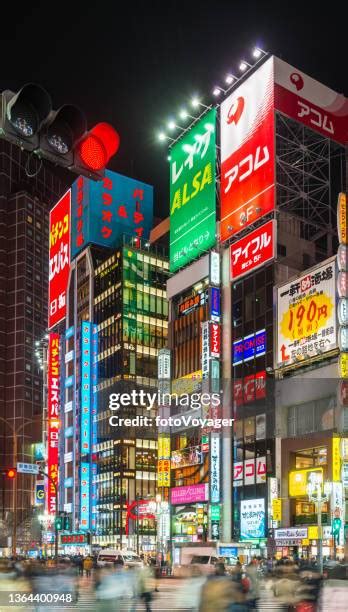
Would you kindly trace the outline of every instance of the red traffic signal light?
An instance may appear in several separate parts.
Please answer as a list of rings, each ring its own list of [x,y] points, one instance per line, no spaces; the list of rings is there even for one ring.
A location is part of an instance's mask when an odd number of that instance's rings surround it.
[[[119,136],[115,129],[108,123],[98,123],[95,127],[90,130],[86,136],[80,143],[78,147],[81,161],[86,167],[93,171],[99,171],[104,169],[110,159],[118,150],[120,142]]]
[[[16,477],[17,473],[17,472],[16,468],[10,468],[6,470],[6,477],[10,479],[14,479]]]

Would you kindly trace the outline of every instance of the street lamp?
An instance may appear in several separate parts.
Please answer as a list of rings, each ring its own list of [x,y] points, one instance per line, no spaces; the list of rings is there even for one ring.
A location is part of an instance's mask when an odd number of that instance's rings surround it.
[[[323,488],[322,476],[316,472],[310,473],[310,479],[307,485],[307,492],[309,500],[315,503],[317,508],[318,534],[318,557],[320,574],[324,573],[323,572],[322,528],[322,510],[323,504],[327,502],[331,494],[332,484],[331,482],[325,482]]]

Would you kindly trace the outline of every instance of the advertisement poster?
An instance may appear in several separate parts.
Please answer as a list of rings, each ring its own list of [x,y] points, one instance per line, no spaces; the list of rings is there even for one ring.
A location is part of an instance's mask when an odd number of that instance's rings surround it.
[[[120,246],[123,234],[128,238],[137,238],[144,241],[148,240],[153,220],[153,187],[140,181],[122,175],[106,169],[104,180],[94,181],[81,176],[74,182],[71,189],[72,211],[71,258],[75,258],[78,253],[89,244],[94,244],[106,247]]]
[[[221,105],[221,216],[220,233],[221,241],[227,240],[275,208],[275,163],[274,144],[275,140],[274,113],[273,58],[271,58],[232,92],[232,93]]]
[[[197,257],[203,252],[214,246],[216,241],[216,209],[215,178],[216,148],[216,110],[212,109],[185,134],[172,148],[170,154],[170,270],[173,273]]]
[[[53,208],[50,212],[49,219],[49,271],[48,294],[48,328],[50,329],[56,325],[65,318],[66,312],[66,294],[70,268],[70,238],[71,208],[71,191],[69,189]]]
[[[240,532],[242,540],[249,539],[257,539],[265,537],[265,502],[264,497],[260,499],[244,500],[241,501],[240,520]]]
[[[277,346],[276,359],[277,367],[286,366],[299,361],[304,361],[319,354],[323,354],[337,347],[337,334],[335,300],[336,292],[335,261],[331,260],[293,280],[277,288]]]
[[[231,266],[230,270],[231,276],[231,280],[233,281],[256,269],[270,261],[275,257],[275,246],[276,242],[275,237],[276,222],[272,220],[261,226],[234,243],[230,247],[230,258]]]

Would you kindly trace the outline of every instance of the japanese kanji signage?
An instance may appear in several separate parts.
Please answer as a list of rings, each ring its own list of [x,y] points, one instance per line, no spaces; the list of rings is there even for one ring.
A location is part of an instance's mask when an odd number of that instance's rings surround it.
[[[81,176],[74,182],[71,189],[72,207],[72,224],[71,259],[90,243],[108,247],[120,246],[123,233],[129,238],[147,240],[152,227],[153,215],[153,187],[144,183],[107,170],[103,181],[93,181]]]
[[[335,302],[336,290],[336,284],[335,261],[330,260],[293,281],[279,287],[277,291],[277,347],[276,360],[278,368],[292,363],[301,362],[319,354],[327,352],[337,347],[337,332]]]
[[[215,357],[220,357],[221,346],[220,325],[217,323],[210,322],[210,356]]]
[[[274,147],[275,137],[274,120],[273,57],[265,63],[226,98],[221,105],[221,217],[220,232],[222,241],[231,237],[275,208],[275,160]]]
[[[202,380],[209,378],[209,321],[206,321],[201,324],[202,340]]]
[[[70,266],[70,247],[71,199],[71,190],[69,190],[59,201],[50,212],[49,223],[49,273],[48,296],[48,328],[50,329],[56,325],[65,318],[66,312],[66,295]]]
[[[263,483],[266,482],[266,475],[267,471],[266,462],[266,456],[261,457],[257,457],[256,460],[254,458],[241,461],[234,462],[233,469],[233,487],[243,486],[243,479],[245,486]]]
[[[216,118],[216,110],[212,109],[171,149],[170,174],[170,271],[174,272],[194,259],[200,254],[215,245],[216,219],[215,174],[216,144],[215,130]]]
[[[264,370],[259,372],[243,377],[245,378],[234,379],[233,386],[233,396],[234,402],[237,407],[241,405],[250,403],[256,400],[266,398],[266,371]]]
[[[80,475],[80,523],[79,528],[87,531],[90,527],[90,486],[91,482],[90,473],[90,463],[86,462],[81,462],[80,467],[81,472]]]
[[[265,538],[265,502],[264,497],[260,499],[244,500],[241,501],[240,518],[240,534],[241,540],[252,539]]]
[[[60,396],[60,389],[59,342],[59,335],[55,333],[50,333],[48,344],[48,365],[47,370],[48,382],[47,386],[48,398],[48,409],[47,446],[47,470],[50,477],[47,486],[47,510],[48,514],[55,514],[57,506],[57,494],[56,487],[58,487],[58,448],[60,423],[59,418]]]
[[[339,94],[278,58],[274,58],[275,88],[275,108],[281,112],[328,138],[344,144],[348,141],[348,132],[347,123],[348,109],[347,100],[344,95]]]
[[[170,437],[162,434],[160,434],[158,438],[158,451],[157,474],[157,487],[170,487],[170,480],[171,458]]]
[[[275,255],[274,249],[276,244],[275,235],[276,222],[271,220],[236,242],[230,246],[231,278],[233,281],[265,264],[273,259]]]
[[[81,430],[80,434],[81,440],[81,447],[80,451],[81,455],[90,453],[91,449],[91,429],[93,417],[96,412],[93,400],[94,396],[93,387],[96,383],[96,372],[94,372],[94,368],[97,349],[97,326],[85,320],[81,325]]]
[[[220,436],[217,434],[211,434],[210,453],[210,503],[218,503],[220,500]]]

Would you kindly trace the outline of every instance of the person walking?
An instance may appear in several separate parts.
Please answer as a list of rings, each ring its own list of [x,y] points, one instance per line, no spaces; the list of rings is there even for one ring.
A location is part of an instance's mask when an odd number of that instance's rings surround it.
[[[83,564],[83,568],[86,574],[86,577],[90,577],[91,576],[91,572],[93,565],[93,561],[91,557],[88,556],[84,559]]]

